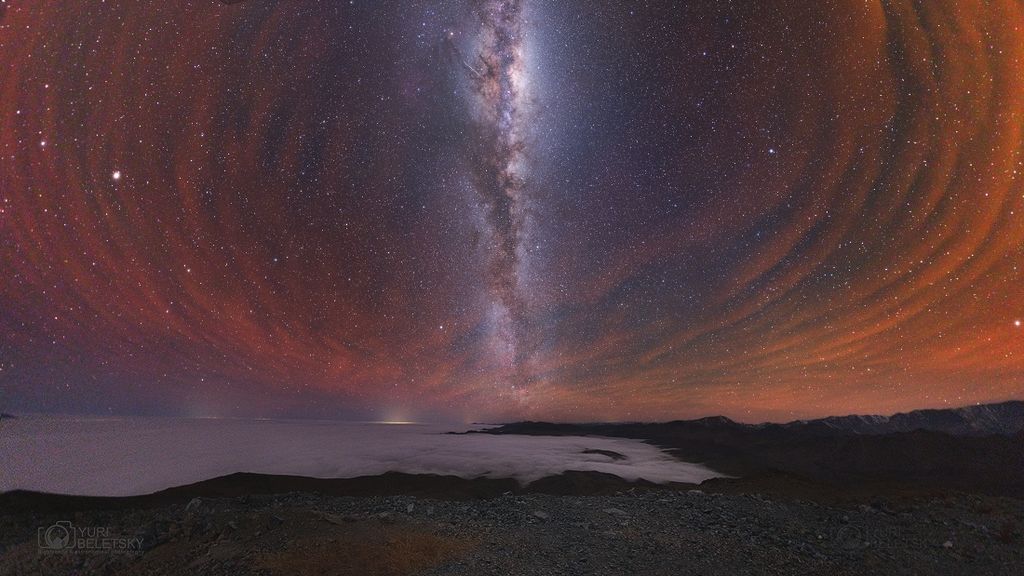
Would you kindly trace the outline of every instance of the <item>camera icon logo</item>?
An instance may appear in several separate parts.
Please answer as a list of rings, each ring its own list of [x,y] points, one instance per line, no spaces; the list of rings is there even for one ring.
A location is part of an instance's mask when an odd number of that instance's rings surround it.
[[[854,525],[845,525],[840,527],[836,534],[836,540],[839,545],[845,549],[854,549],[862,547],[869,539],[869,535],[866,529],[862,527]]]
[[[73,528],[70,521],[59,521],[54,524],[45,528],[38,528],[37,538],[39,548],[43,550],[56,551],[68,550],[74,547],[74,543],[72,538],[73,532]]]

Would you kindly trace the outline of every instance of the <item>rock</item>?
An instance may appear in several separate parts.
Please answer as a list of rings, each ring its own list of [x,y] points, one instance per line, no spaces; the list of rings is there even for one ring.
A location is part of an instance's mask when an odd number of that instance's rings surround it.
[[[954,545],[952,541],[948,540],[942,544],[942,548],[948,549],[952,549]]]
[[[700,496],[704,495],[704,491],[696,489],[692,489],[687,491],[687,493],[691,495]]]
[[[537,510],[539,511],[535,511],[531,514],[536,517],[540,519],[545,520],[549,518],[549,514],[543,511]]]
[[[602,511],[608,514],[623,517],[628,516],[628,513],[618,508],[606,508]]]
[[[414,512],[415,508],[415,506],[413,503],[409,503],[406,508],[406,512],[410,514]]]
[[[141,544],[141,550],[146,551],[150,550],[158,545],[159,541],[159,532],[154,525],[151,525],[137,535]],[[2,547],[0,547],[0,553],[2,553]]]
[[[355,517],[348,515],[340,515],[322,512],[319,515],[321,518],[329,523],[336,525],[343,525],[347,523],[355,522],[357,520]]]
[[[89,571],[94,573],[98,572],[104,563],[106,558],[99,556],[94,556],[86,561],[86,565]]]
[[[187,504],[185,508],[185,512],[192,512],[197,510],[202,506],[202,501],[200,497],[195,497]]]
[[[597,449],[586,449],[581,451],[582,454],[586,454],[599,455],[607,457],[615,461],[627,460],[626,456],[620,453],[613,451],[609,450]]]

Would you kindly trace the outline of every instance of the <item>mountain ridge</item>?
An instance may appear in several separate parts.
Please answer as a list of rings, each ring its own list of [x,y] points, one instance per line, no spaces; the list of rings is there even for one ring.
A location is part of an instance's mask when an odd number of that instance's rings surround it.
[[[710,429],[719,428],[769,432],[779,430],[827,434],[832,433],[844,433],[860,435],[880,435],[921,430],[948,434],[956,436],[981,436],[993,434],[1012,436],[1024,430],[1024,400],[1012,400],[995,403],[972,405],[954,408],[929,408],[895,413],[891,415],[863,414],[840,415],[813,419],[804,419],[782,422],[742,423],[723,415],[711,416],[694,419],[659,422],[601,422],[557,423],[542,421],[519,421],[498,425],[502,428],[529,426],[533,428],[539,427],[582,426],[641,426],[660,425]]]
[[[742,477],[747,481],[781,475],[838,488],[872,485],[911,486],[917,489],[948,489],[1020,496],[1024,491],[1024,402],[1014,401],[996,404],[944,410],[924,410],[883,417],[845,416],[787,423],[743,424],[721,417],[659,423],[622,423],[558,424],[538,422],[521,422],[468,433],[623,437],[642,440],[662,448],[684,461],[701,463],[725,474]]]
[[[798,420],[780,425],[785,427],[820,426],[849,433],[874,435],[923,430],[958,435],[976,435],[997,434],[1011,436],[1024,429],[1024,401],[1007,401],[998,403],[982,404],[945,409],[923,409],[896,413],[890,416],[878,415],[857,415],[833,416],[810,420]]]

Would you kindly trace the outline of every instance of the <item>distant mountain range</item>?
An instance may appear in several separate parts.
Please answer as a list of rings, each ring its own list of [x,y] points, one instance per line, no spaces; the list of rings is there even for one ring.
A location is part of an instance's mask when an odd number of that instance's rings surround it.
[[[768,436],[781,433],[797,433],[803,436],[822,435],[883,435],[904,432],[924,431],[941,433],[957,436],[1015,435],[1024,431],[1024,401],[1009,401],[1000,403],[977,405],[947,409],[924,409],[890,415],[857,415],[833,416],[817,419],[792,421],[787,423],[770,423],[748,424],[737,422],[725,416],[716,416],[690,420],[679,420],[661,423],[594,423],[560,424],[529,421],[506,424],[495,430],[512,433],[522,430],[559,430],[565,427],[630,429],[637,427],[668,427],[693,431],[710,430],[761,432]]]
[[[1024,493],[1024,401],[1009,402],[952,409],[922,410],[888,416],[843,416],[785,423],[742,424],[721,416],[692,420],[657,423],[616,423],[560,424],[537,422],[523,422],[477,431],[473,433],[500,434],[599,436],[641,439],[662,447],[686,461],[703,463],[720,472],[752,479],[765,479],[778,475],[833,486],[908,486],[918,489],[952,489],[1018,496]]]
[[[847,433],[875,435],[922,430],[961,436],[978,436],[994,434],[1013,435],[1024,429],[1024,401],[1010,401],[1001,403],[969,406],[951,409],[927,409],[895,414],[891,416],[863,415],[836,416],[813,420],[794,421],[780,426],[787,428],[817,429]],[[771,424],[755,425],[762,427],[775,426]]]

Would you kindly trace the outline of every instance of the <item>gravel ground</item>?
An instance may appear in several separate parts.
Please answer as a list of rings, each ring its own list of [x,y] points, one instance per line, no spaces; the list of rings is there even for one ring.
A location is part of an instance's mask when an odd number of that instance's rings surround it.
[[[442,501],[400,496],[355,498],[300,494],[193,500],[187,504],[147,510],[77,512],[66,517],[23,514],[0,516],[0,574],[360,574],[478,575],[483,574],[908,574],[1024,574],[1024,500],[962,495],[928,499],[887,499],[865,504],[828,504],[750,494],[738,495],[636,490],[608,496],[507,495],[486,500]],[[108,531],[84,535],[127,538],[129,547],[141,543],[141,551],[40,551],[38,530],[65,520],[78,527],[102,527]]]

